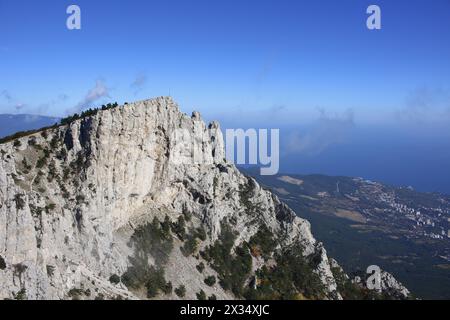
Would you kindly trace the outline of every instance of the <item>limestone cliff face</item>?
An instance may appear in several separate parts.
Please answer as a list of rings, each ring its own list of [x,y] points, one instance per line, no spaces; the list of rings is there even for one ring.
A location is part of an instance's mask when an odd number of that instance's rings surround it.
[[[301,246],[304,257],[315,256],[314,271],[324,286],[323,298],[340,299],[325,248],[312,237],[309,223],[299,218],[273,194],[263,189],[252,179],[244,176],[232,165],[224,161],[224,144],[221,132],[216,122],[206,126],[197,113],[190,117],[180,112],[171,98],[157,98],[102,111],[71,123],[27,136],[0,146],[0,298],[56,299],[81,298],[146,298],[141,290],[132,290],[119,281],[109,281],[112,275],[122,275],[129,269],[134,250],[130,240],[138,227],[157,219],[175,222],[186,212],[193,213],[187,228],[203,227],[207,234],[192,254],[181,254],[182,240],[174,237],[173,246],[164,265],[165,277],[174,288],[184,285],[186,290],[185,298],[196,298],[196,293],[202,290],[209,296],[213,294],[218,298],[236,298],[235,294],[217,284],[211,286],[204,283],[205,274],[219,276],[218,271],[205,261],[205,270],[200,274],[196,267],[203,259],[198,253],[217,241],[225,223],[231,227],[236,235],[234,247],[250,241],[263,224],[276,238],[276,250],[296,245]],[[252,254],[252,273],[248,275],[250,281],[258,267],[275,263]],[[180,138],[174,139],[180,131],[189,133],[196,142],[194,150],[188,140],[180,146]],[[158,293],[158,298],[178,298],[170,291]],[[176,161],[180,159],[192,159],[191,163]]]

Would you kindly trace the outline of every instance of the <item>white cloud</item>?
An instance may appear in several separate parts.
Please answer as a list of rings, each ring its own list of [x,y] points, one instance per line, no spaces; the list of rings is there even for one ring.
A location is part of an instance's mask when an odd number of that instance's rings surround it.
[[[346,139],[354,126],[354,114],[352,110],[348,110],[344,113],[340,115],[339,114],[329,115],[323,109],[319,109],[320,115],[318,120],[314,124],[310,130],[304,134],[297,130],[292,132],[287,139],[285,152],[288,154],[306,154],[315,155],[319,154],[331,146],[337,144],[345,142]]]
[[[131,86],[135,91],[134,93],[135,95],[141,91],[146,83],[147,81],[147,76],[141,73],[142,74],[138,74],[132,83]]]
[[[12,98],[12,97],[8,91],[7,90],[3,90],[0,92],[0,96],[4,98],[8,103],[11,103],[13,99]]]
[[[404,107],[397,111],[396,115],[401,120],[407,120],[415,122],[422,123],[429,121],[434,122],[432,123],[446,121],[450,119],[450,89],[440,88],[432,88],[425,86],[422,87],[419,87],[409,93],[406,98]]]
[[[15,109],[18,111],[19,111],[26,107],[26,105],[22,103],[19,103],[15,105]]]
[[[71,109],[68,113],[75,113],[80,111],[86,108],[93,107],[93,104],[97,102],[102,98],[109,97],[109,90],[106,86],[104,82],[101,80],[97,80],[95,86],[88,91],[86,95],[75,107]]]

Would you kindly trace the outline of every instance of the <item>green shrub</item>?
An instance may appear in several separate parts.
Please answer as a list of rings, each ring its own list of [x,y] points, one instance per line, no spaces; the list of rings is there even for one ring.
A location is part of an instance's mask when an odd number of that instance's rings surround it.
[[[76,159],[74,160],[70,163],[70,167],[73,171],[73,173],[79,174],[83,169],[85,166],[85,160],[83,155],[82,152],[79,152]]]
[[[163,293],[167,295],[171,294],[173,290],[173,286],[171,282],[167,282],[161,289],[162,289]]]
[[[253,204],[251,200],[250,200],[253,196],[254,185],[252,180],[249,177],[246,184],[242,185],[240,185],[239,196],[241,205],[245,207],[246,208],[248,213],[249,213],[254,210],[253,209]]]
[[[146,281],[145,286],[147,290],[147,297],[152,298],[156,296],[160,291],[166,294],[170,294],[172,291],[172,285],[170,282],[166,282],[164,276],[164,270],[160,268],[161,269],[155,269],[154,267],[150,267],[149,270]]]
[[[31,137],[28,141],[28,145],[30,146],[34,146],[32,147],[36,146],[37,142],[36,143],[36,139],[35,137]]]
[[[57,148],[60,141],[59,142],[59,137],[56,135],[54,135],[51,140],[50,142],[50,146],[54,151]]]
[[[44,148],[46,149],[43,149],[44,156],[45,158],[49,158],[49,157],[51,153],[51,152],[48,148]]]
[[[178,218],[177,222],[171,224],[172,228],[172,232],[174,232],[180,240],[185,241],[186,231],[185,225],[186,227],[185,219],[183,215],[182,215]]]
[[[269,269],[265,266],[256,272],[260,283],[255,290],[251,289],[247,290],[246,295],[246,299],[286,299],[288,300],[295,299],[300,296],[310,299],[323,299],[325,290],[319,276],[314,272],[313,263],[307,258],[303,257],[303,248],[297,245],[284,249],[275,255],[276,264],[273,268]]]
[[[156,218],[151,223],[141,226],[136,229],[130,241],[134,244],[136,254],[139,256],[150,254],[154,258],[157,265],[164,265],[167,261],[169,255],[173,247],[173,239],[171,234],[167,227],[167,222],[160,223]]]
[[[244,292],[244,284],[250,273],[252,265],[252,259],[246,245],[235,248],[235,253],[233,256],[231,250],[233,248],[236,236],[228,224],[222,222],[222,231],[220,236],[213,246],[208,247],[202,255],[206,260],[210,262],[212,267],[219,274],[219,282],[224,290],[230,290],[238,297],[242,296]]]
[[[129,288],[134,289],[138,289],[145,285],[147,281],[150,271],[148,263],[145,259],[141,258],[136,258],[130,257],[131,266],[128,267],[126,272],[121,276],[122,283]]]
[[[189,235],[186,242],[184,244],[181,248],[181,251],[185,257],[189,256],[196,252],[198,245],[197,238],[193,235]]]
[[[17,300],[27,300],[26,291],[26,290],[27,289],[23,288],[18,292],[16,292],[18,293],[14,295],[14,299]]]
[[[17,139],[27,136],[40,132],[42,137],[47,140],[48,134],[47,130],[58,128],[58,127],[71,124],[73,121],[96,115],[100,109],[100,108],[95,108],[84,111],[80,114],[75,114],[61,119],[60,123],[55,123],[54,125],[45,127],[35,130],[24,131],[18,132],[14,134],[0,139],[0,145],[14,140],[14,147],[21,147],[21,142]],[[101,110],[107,110],[118,107],[118,103],[116,102],[114,103],[109,103],[101,107]],[[55,135],[52,139],[50,144],[52,149],[56,149],[59,143],[59,138]]]
[[[36,167],[39,169],[44,167],[47,163],[47,159],[44,155],[43,157],[39,158],[36,163]]]
[[[160,291],[166,294],[172,293],[172,284],[164,280],[164,271],[163,267],[167,262],[168,257],[173,247],[173,239],[168,226],[168,218],[162,224],[155,218],[152,222],[137,228],[131,238],[130,244],[134,245],[134,256],[129,258],[131,264],[121,278],[122,281],[128,288],[137,289],[144,287],[147,289],[147,296],[151,298],[157,295]],[[158,267],[149,266],[148,262],[149,254],[153,257]]]
[[[249,240],[249,246],[253,254],[256,255],[259,253],[266,259],[272,254],[276,247],[276,242],[272,233],[264,224],[259,229],[257,233]]]
[[[55,209],[56,208],[56,204],[52,203],[48,204],[45,208],[45,210],[48,214],[49,213]]]
[[[78,204],[82,204],[85,200],[85,196],[83,195],[77,195],[76,198],[76,200]]]
[[[114,274],[110,276],[109,280],[112,284],[116,285],[121,282],[120,276],[116,275],[118,274]]]
[[[23,199],[23,195],[19,194],[16,194],[14,198],[14,199],[16,206],[17,209],[22,210],[25,208],[25,204],[26,204],[25,200]]]
[[[67,156],[67,152],[64,146],[63,145],[56,155],[56,158],[62,161],[63,160],[65,160]]]
[[[207,300],[207,298],[206,294],[202,289],[200,292],[196,294],[197,300]]]
[[[134,289],[139,289],[143,287],[147,288],[147,297],[150,298],[155,297],[160,291],[166,294],[170,294],[172,291],[172,284],[165,281],[164,270],[163,268],[156,268],[152,266],[150,267],[147,262],[141,261],[133,261],[133,265],[128,268],[126,272],[122,275],[121,279],[124,284],[129,288]]]
[[[49,183],[53,182],[56,176],[55,171],[56,173],[56,165],[54,161],[54,160],[51,161],[48,167],[48,171],[47,180]]]
[[[196,237],[202,241],[205,241],[207,236],[206,233],[205,229],[203,227],[199,227],[196,231]]]
[[[344,300],[386,300],[392,298],[388,296],[383,295],[373,290],[370,290],[362,286],[352,282],[338,267],[331,268],[332,272],[337,284],[337,291],[340,293]],[[361,276],[365,277],[365,274]]]
[[[163,233],[163,234],[168,235],[170,234],[171,228],[171,223],[169,218],[166,214],[164,221],[161,224],[161,229]]]
[[[37,217],[41,216],[44,209],[40,207],[30,206],[30,209],[33,216]]]
[[[180,285],[179,287],[174,290],[175,294],[179,297],[181,298],[185,297],[186,291],[186,289],[184,285]]]
[[[0,139],[0,144],[3,144],[9,142],[14,141],[14,146],[16,147],[20,147],[21,145],[20,141],[16,140],[22,137],[28,136],[35,133],[52,128],[56,128],[56,124],[52,126],[43,128],[36,130],[24,131],[18,132],[12,135]]]
[[[61,118],[60,124],[63,125],[68,125],[77,120],[96,115],[100,109],[98,108],[91,108],[84,111],[80,114],[75,113],[75,114],[66,117],[62,119]],[[101,110],[107,110],[118,107],[118,103],[117,102],[113,103],[113,104],[109,103],[106,105],[102,105]]]
[[[22,164],[24,168],[24,169],[28,171],[32,169],[31,165],[29,165],[25,157],[24,159],[23,157]]]
[[[28,267],[25,265],[21,263],[18,263],[13,265],[14,270],[14,274],[18,276],[20,278],[25,271],[26,271]]]
[[[200,263],[200,264],[196,266],[196,269],[201,273],[204,271],[205,267],[205,266],[203,262]]]
[[[210,276],[206,278],[205,277],[204,283],[205,281],[205,284],[209,286],[213,286],[216,282],[216,277],[214,276]]]
[[[192,217],[192,213],[188,210],[186,205],[184,203],[183,207],[182,212],[184,216],[186,222],[187,220],[187,222],[191,221]]]
[[[105,298],[103,294],[101,293],[99,293],[95,298],[95,300],[105,300]]]

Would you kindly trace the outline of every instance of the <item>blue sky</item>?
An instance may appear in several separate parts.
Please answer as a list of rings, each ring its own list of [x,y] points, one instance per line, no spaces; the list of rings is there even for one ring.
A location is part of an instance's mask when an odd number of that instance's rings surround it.
[[[141,0],[119,1],[46,1],[0,0],[0,93],[0,112],[23,112],[62,115],[84,102],[95,105],[108,101],[127,101],[171,94],[186,112],[196,107],[209,117],[233,117],[240,115],[256,118],[266,111],[279,114],[281,121],[294,123],[316,117],[320,107],[331,113],[342,113],[352,108],[358,121],[388,122],[407,105],[421,91],[442,94],[441,100],[448,98],[450,79],[450,0],[387,1],[375,0],[307,1],[236,1],[232,0],[198,1],[145,1]],[[82,11],[82,30],[70,31],[65,28],[66,8],[73,3],[79,5]],[[366,27],[366,9],[369,4],[378,4],[382,11],[382,31],[369,31]],[[86,99],[90,92],[92,99]]]
[[[450,70],[450,0],[316,0],[312,1],[260,0],[163,0],[159,1],[53,0],[0,0],[0,113],[26,113],[63,116],[84,106],[91,107],[114,101],[121,103],[171,94],[184,112],[199,110],[207,120],[217,119],[226,127],[265,127],[281,129],[283,170],[290,172],[360,175],[397,184],[413,184],[427,190],[443,190],[450,193],[450,172],[440,169],[450,167]],[[382,30],[371,31],[366,28],[366,8],[373,3],[379,5],[382,13]],[[82,30],[71,31],[66,28],[66,9],[72,3],[81,7]]]

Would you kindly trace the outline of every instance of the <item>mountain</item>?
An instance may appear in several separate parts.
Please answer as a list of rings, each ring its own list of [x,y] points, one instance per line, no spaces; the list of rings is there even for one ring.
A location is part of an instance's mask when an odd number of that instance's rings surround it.
[[[295,175],[259,176],[251,169],[248,173],[256,177],[260,183],[274,192],[301,217],[309,220],[316,237],[325,244],[331,255],[337,259],[348,272],[364,270],[371,265],[377,265],[392,273],[419,297],[427,299],[450,299],[450,196],[446,194],[417,192],[410,187],[395,187],[360,178],[342,177],[334,177],[319,175]]]
[[[58,122],[59,122],[59,118],[42,116],[26,114],[0,114],[0,138],[8,136],[20,131],[27,131],[37,129],[44,127],[50,126]]]
[[[12,139],[0,144],[0,298],[31,299],[202,299],[206,298],[231,299],[275,299],[408,298],[410,292],[385,271],[381,275],[381,286],[378,291],[368,290],[364,281],[352,281],[334,259],[329,258],[323,245],[312,236],[309,222],[300,218],[274,194],[264,189],[252,178],[246,176],[224,159],[224,142],[218,123],[212,122],[207,126],[196,112],[190,117],[180,112],[172,98],[162,97],[120,106],[113,105],[65,119],[61,124]]]

